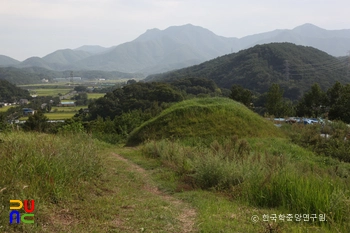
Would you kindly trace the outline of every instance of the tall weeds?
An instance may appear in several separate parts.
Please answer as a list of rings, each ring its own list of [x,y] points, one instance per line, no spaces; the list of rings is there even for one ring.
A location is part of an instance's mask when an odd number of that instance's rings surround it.
[[[144,145],[143,151],[146,156],[160,159],[164,164],[169,165],[180,175],[192,176],[197,187],[204,189],[213,189],[230,193],[232,197],[241,199],[253,205],[263,207],[281,208],[295,214],[320,214],[325,213],[332,221],[343,222],[349,220],[350,208],[348,189],[349,185],[342,178],[329,174],[328,170],[320,168],[307,169],[309,162],[301,157],[297,158],[295,154],[301,151],[301,148],[289,147],[285,144],[288,140],[274,140],[274,149],[264,147],[264,143],[257,151],[247,141],[232,137],[220,143],[214,140],[209,147],[185,147],[182,143],[163,140],[157,142],[153,141]],[[290,148],[284,151],[277,151],[275,148]]]
[[[63,200],[71,199],[82,198],[84,192],[82,188],[88,182],[95,180],[101,173],[101,163],[100,159],[96,154],[96,148],[92,140],[87,135],[81,134],[69,134],[59,136],[35,133],[14,132],[7,134],[0,134],[0,202],[3,206],[3,211],[0,211],[0,215],[1,219],[8,219],[9,200],[14,199],[22,200],[29,199],[34,199],[36,203],[36,209],[40,210],[46,205],[59,203]],[[39,215],[41,211],[36,211]]]

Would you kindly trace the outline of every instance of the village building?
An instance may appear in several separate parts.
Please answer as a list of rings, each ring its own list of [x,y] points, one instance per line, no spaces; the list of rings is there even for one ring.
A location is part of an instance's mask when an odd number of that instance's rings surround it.
[[[75,107],[76,106],[75,102],[61,102],[57,105],[60,107]]]
[[[20,105],[24,105],[29,103],[28,99],[20,99],[19,102]]]
[[[33,115],[35,114],[35,110],[34,110],[30,108],[24,108],[22,109],[23,113],[24,116]]]

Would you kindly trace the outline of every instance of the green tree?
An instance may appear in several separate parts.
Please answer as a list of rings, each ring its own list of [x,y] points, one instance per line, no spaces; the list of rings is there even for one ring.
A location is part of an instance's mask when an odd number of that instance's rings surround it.
[[[327,97],[327,105],[330,106],[335,105],[340,98],[342,94],[343,88],[342,84],[341,83],[337,81],[332,87],[328,89],[326,93]]]
[[[328,112],[329,119],[334,120],[339,120],[343,121],[347,123],[350,123],[350,83],[345,86],[339,86],[339,84],[335,84],[327,94],[329,94],[328,96],[328,100],[330,104],[329,109],[329,114]]]
[[[268,93],[267,91],[266,103],[265,108],[266,106],[267,112],[271,115],[273,115],[278,117],[283,116],[283,91],[278,84],[273,84],[269,89]]]
[[[137,83],[137,81],[133,79],[129,79],[127,82],[127,85],[133,84]]]
[[[321,89],[319,85],[317,83],[312,86],[310,91],[304,94],[303,98],[300,100],[297,106],[297,114],[300,116],[318,117],[323,113],[325,113],[326,95]]]
[[[251,91],[248,90],[243,88],[242,86],[238,85],[233,85],[231,89],[231,93],[230,98],[234,100],[242,103],[248,107],[250,107],[250,105],[252,101],[252,95]]]
[[[88,101],[88,97],[87,93],[79,93],[79,94],[73,97],[72,96],[72,100],[76,100],[75,103],[78,107],[79,106],[87,105]]]
[[[105,119],[108,117],[110,117],[112,121],[116,116],[120,116],[122,113],[134,110],[146,111],[146,110],[154,107],[154,103],[157,103],[158,106],[164,106],[163,103],[167,103],[176,102],[183,100],[182,94],[178,91],[172,88],[171,84],[161,83],[142,83],[138,82],[133,84],[127,85],[122,88],[117,89],[112,92],[107,93],[104,97],[98,99],[92,103],[89,104],[89,112],[91,120],[96,119],[98,115]]]
[[[32,131],[45,132],[48,130],[49,126],[48,119],[41,111],[37,111],[34,115],[29,116],[28,120],[25,122],[23,128],[28,131]]]
[[[81,86],[76,86],[74,89],[75,91],[80,92],[86,92],[87,91],[87,87],[85,86],[79,85]]]

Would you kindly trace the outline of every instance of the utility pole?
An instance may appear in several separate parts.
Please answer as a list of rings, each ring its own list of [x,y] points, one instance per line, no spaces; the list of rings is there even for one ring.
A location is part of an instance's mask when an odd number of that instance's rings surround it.
[[[285,72],[286,80],[289,81],[290,72],[289,65],[289,61],[287,60],[285,60]]]

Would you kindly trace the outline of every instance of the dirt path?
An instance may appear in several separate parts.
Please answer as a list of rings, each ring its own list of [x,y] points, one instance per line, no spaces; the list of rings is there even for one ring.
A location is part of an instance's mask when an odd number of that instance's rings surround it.
[[[182,211],[177,218],[181,223],[182,227],[182,233],[196,232],[195,228],[194,224],[195,226],[196,211],[192,208],[186,203],[173,197],[173,196],[167,194],[161,191],[154,185],[153,185],[149,182],[150,178],[146,170],[125,158],[120,155],[113,153],[114,156],[118,159],[126,163],[130,166],[132,170],[138,172],[143,177],[146,182],[146,183],[143,188],[145,190],[159,196],[164,200],[168,202],[177,207],[181,207]]]

